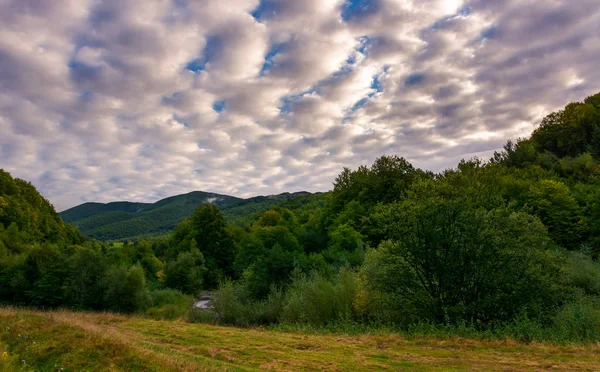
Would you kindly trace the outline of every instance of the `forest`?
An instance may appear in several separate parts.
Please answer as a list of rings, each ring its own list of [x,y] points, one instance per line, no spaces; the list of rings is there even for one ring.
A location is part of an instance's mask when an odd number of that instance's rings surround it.
[[[48,200],[44,199],[29,182],[12,178],[8,172],[0,171],[0,304],[41,308],[63,308],[134,313],[157,319],[185,319],[190,322],[250,326],[362,329],[395,329],[407,332],[463,332],[531,340],[600,342],[600,99],[600,93],[547,115],[529,138],[510,141],[490,159],[464,159],[454,168],[438,173],[418,169],[398,155],[383,155],[372,164],[352,169],[344,168],[333,182],[333,190],[324,194],[300,195],[231,222],[215,204],[201,204],[169,233],[153,238],[120,242],[91,240],[62,220]],[[210,291],[212,308],[207,310],[191,307],[198,295]]]
[[[190,193],[169,197],[153,203],[112,202],[107,204],[99,203],[85,203],[59,213],[60,218],[75,227],[87,237],[101,241],[107,240],[112,241],[137,240],[164,235],[172,230],[179,223],[190,216],[198,205],[210,201],[218,207],[228,221],[235,221],[245,218],[253,213],[263,211],[306,193],[285,193],[277,195],[259,196],[246,199],[242,199],[224,195],[195,191]]]

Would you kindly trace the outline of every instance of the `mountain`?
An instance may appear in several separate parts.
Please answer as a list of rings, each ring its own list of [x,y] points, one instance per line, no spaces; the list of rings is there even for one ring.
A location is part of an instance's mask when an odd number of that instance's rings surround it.
[[[308,192],[286,193],[275,195],[254,197],[245,199],[219,194],[196,191],[166,198],[153,203],[137,203],[124,201],[107,203],[85,203],[59,213],[60,217],[66,222],[76,227],[88,237],[100,240],[119,240],[162,235],[172,230],[175,225],[191,215],[196,207],[203,203],[214,203],[224,214],[227,220],[233,220],[266,210],[274,206],[299,196],[309,194]]]

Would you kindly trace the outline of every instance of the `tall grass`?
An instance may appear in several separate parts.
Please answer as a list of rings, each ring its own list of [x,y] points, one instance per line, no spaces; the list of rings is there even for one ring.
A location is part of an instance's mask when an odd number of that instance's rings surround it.
[[[169,289],[159,289],[150,292],[151,307],[146,311],[146,315],[152,318],[160,320],[172,320],[185,317],[192,306],[194,302],[194,297],[186,295],[177,290]]]
[[[279,319],[282,323],[291,324],[302,323],[321,326],[334,322],[347,322],[351,320],[353,315],[353,302],[358,292],[358,285],[355,273],[344,267],[338,275],[331,279],[325,277],[318,273],[306,276],[300,276],[294,279],[286,294],[283,309]]]

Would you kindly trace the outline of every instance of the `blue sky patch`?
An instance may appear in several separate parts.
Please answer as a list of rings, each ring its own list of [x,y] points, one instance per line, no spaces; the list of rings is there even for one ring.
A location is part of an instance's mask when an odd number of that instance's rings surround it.
[[[208,36],[207,39],[206,44],[202,52],[202,56],[191,61],[186,65],[186,69],[191,71],[197,73],[206,69],[206,64],[210,62],[215,56],[222,47],[222,39],[218,36]]]
[[[371,86],[372,89],[376,90],[377,94],[378,93],[383,91],[380,80],[379,79],[379,75],[375,75],[377,76],[374,76]]]
[[[224,100],[217,100],[219,101],[215,101],[212,106],[213,110],[219,113],[223,111],[224,110],[226,105],[226,101]]]
[[[186,65],[186,69],[195,73],[205,70],[206,64],[206,62],[204,58],[199,58],[191,61]]]
[[[274,65],[273,59],[276,55],[285,49],[285,48],[289,43],[290,42],[285,42],[283,43],[273,44],[265,57],[265,61],[261,70],[260,75],[260,76],[264,75],[265,72],[273,68],[273,63]]]
[[[183,119],[180,117],[176,115],[173,115],[173,120],[174,120],[179,123],[182,124],[185,128],[189,128],[189,126],[187,122]]]
[[[488,28],[481,32],[481,38],[484,39],[490,39],[494,38],[497,34],[498,32],[496,26],[492,26]]]
[[[367,16],[378,12],[381,6],[380,0],[348,0],[343,4],[342,9],[341,16],[344,21],[349,21]]]
[[[458,11],[458,15],[465,17],[467,17],[472,14],[472,10],[469,6],[465,6]]]
[[[367,56],[369,46],[373,43],[373,39],[367,35],[363,35],[356,40],[358,40],[360,44],[355,50],[365,56]],[[353,53],[346,61],[347,66],[348,65],[354,65],[356,62],[356,55]]]
[[[253,18],[259,22],[265,19],[267,19],[275,15],[277,11],[277,6],[268,0],[261,0],[257,8],[250,13]]]
[[[373,40],[372,38],[367,35],[362,35],[364,36],[359,37],[360,47],[356,48],[358,49],[356,50],[362,54],[367,54],[368,50],[368,47],[372,44]]]
[[[361,108],[367,103],[368,99],[369,98],[365,97],[355,103],[356,104],[352,107],[351,111],[355,111],[360,108]]]
[[[420,84],[425,80],[425,74],[421,73],[413,73],[408,76],[405,81],[405,85],[408,86],[412,86]]]

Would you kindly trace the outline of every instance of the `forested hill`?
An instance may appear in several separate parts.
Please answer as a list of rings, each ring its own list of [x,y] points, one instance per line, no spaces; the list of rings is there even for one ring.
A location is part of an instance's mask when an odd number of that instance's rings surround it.
[[[190,193],[169,197],[153,203],[115,202],[107,203],[85,203],[62,212],[58,214],[66,222],[72,224],[88,237],[100,240],[119,240],[162,235],[172,230],[176,224],[189,217],[198,205],[204,203],[213,203],[222,211],[228,220],[235,220],[259,212],[264,211],[278,204],[309,193],[305,192],[289,193],[283,193],[278,195],[260,196],[245,199],[219,194],[196,191]]]
[[[12,177],[9,173],[0,168],[0,257],[5,244],[17,251],[21,250],[20,244],[48,243],[70,244],[83,242],[83,237],[77,230],[63,222],[51,204],[45,198],[40,195],[32,184],[26,181]]]

